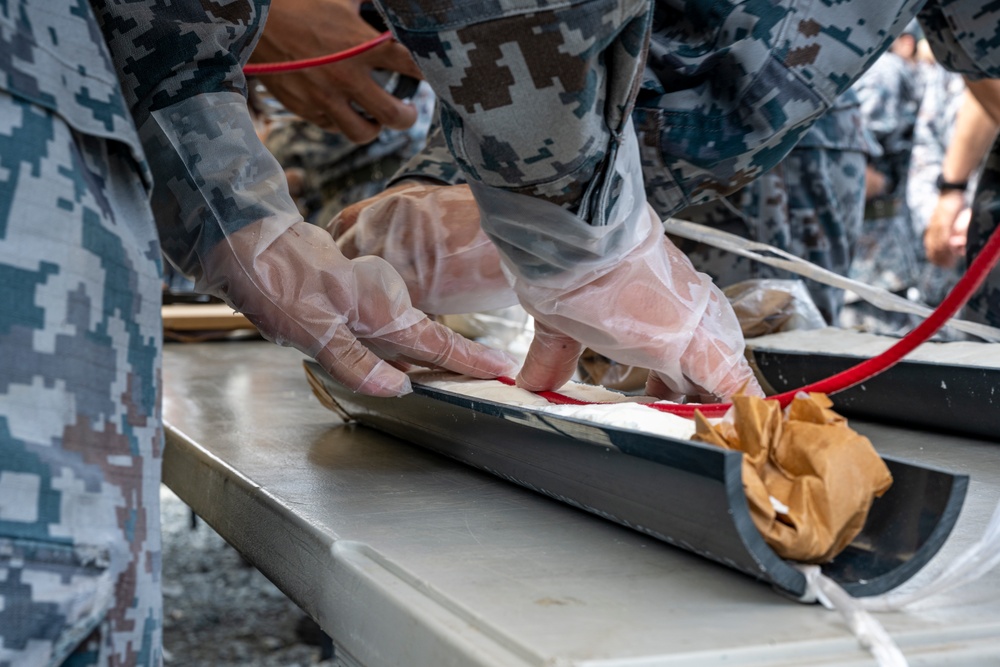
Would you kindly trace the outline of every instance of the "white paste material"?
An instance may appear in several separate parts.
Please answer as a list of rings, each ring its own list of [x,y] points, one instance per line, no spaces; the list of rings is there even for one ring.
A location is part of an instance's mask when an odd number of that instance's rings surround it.
[[[415,383],[455,393],[513,406],[525,407],[537,411],[618,428],[624,428],[677,439],[690,439],[695,431],[694,421],[689,419],[657,411],[641,404],[653,401],[648,397],[632,397],[600,387],[571,382],[560,388],[558,392],[575,399],[597,403],[593,405],[553,405],[540,396],[519,388],[508,386],[494,380],[479,380],[438,373],[422,373],[411,376]]]

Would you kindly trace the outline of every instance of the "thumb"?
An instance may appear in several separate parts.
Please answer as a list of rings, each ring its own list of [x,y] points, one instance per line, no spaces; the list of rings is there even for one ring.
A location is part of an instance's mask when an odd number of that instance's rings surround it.
[[[556,330],[541,323],[536,319],[534,336],[529,348],[524,364],[516,380],[518,386],[529,391],[541,391],[558,389],[571,379],[577,367],[578,360],[583,350],[582,344]]]

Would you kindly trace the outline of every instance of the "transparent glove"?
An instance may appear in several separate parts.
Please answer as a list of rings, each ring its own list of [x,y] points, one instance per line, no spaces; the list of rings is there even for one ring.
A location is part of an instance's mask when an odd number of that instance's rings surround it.
[[[478,207],[467,185],[446,185],[420,180],[406,180],[374,197],[344,209],[327,226],[344,255],[350,258],[371,255],[383,258],[402,276],[414,305],[425,312],[437,314],[461,314],[504,308],[517,304],[517,298],[501,268],[497,249],[480,227]]]
[[[351,261],[344,257],[326,231],[302,221],[283,227],[270,219],[237,231],[216,246],[204,264],[205,272],[198,284],[201,289],[221,296],[235,309],[244,314],[268,338],[281,345],[292,346],[314,357],[335,379],[355,391],[376,396],[398,396],[411,390],[409,378],[398,369],[410,364],[442,368],[484,379],[512,373],[517,364],[503,353],[472,342],[429,320],[423,313],[412,307],[403,282],[387,263],[373,256]]]
[[[744,344],[740,326],[726,298],[707,275],[696,272],[688,259],[664,236],[652,209],[648,209],[649,234],[645,241],[618,262],[610,271],[586,283],[566,290],[519,281],[515,287],[523,305],[535,318],[536,333],[518,380],[520,386],[534,391],[559,387],[571,378],[584,345],[618,362],[650,369],[645,393],[674,401],[687,396],[703,402],[730,397],[741,390],[750,395],[763,395],[743,354]]]
[[[571,378],[584,345],[620,363],[651,369],[645,389],[649,395],[675,400],[686,395],[703,400],[729,397],[742,389],[750,395],[763,395],[743,355],[744,344],[740,326],[726,298],[705,274],[698,273],[686,257],[665,236],[658,218],[646,202],[636,138],[629,123],[611,158],[610,183],[594,209],[608,212],[602,225],[591,225],[554,203],[474,183],[469,185],[482,211],[481,225],[497,246],[521,303],[535,319],[536,332],[517,383],[533,391],[556,389]],[[615,192],[614,202],[608,207],[608,192]]]

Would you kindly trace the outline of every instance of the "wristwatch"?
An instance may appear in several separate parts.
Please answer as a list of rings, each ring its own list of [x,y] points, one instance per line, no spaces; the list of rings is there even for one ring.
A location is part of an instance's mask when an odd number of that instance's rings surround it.
[[[968,180],[955,182],[945,180],[943,174],[939,174],[936,180],[936,186],[939,192],[950,191],[948,190],[965,191],[968,187]]]

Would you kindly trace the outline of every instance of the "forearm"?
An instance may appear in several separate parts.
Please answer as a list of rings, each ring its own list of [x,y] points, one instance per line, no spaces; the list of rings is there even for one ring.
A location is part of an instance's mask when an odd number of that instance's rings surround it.
[[[147,1],[127,3],[95,3],[95,7],[154,178],[152,201],[164,251],[184,272],[200,278],[204,273],[204,260],[221,241],[244,227],[263,220],[269,221],[261,233],[276,236],[299,217],[288,193],[282,171],[260,142],[246,107],[243,67],[266,16],[266,2],[241,3],[242,12],[213,14],[208,10],[162,6]]]
[[[1000,113],[1000,91],[995,84],[1000,82],[991,81],[968,82],[969,88],[966,92],[961,106],[956,116],[953,133],[942,163],[942,180],[953,183],[966,182],[983,161],[998,132],[998,124],[979,100],[979,95],[983,94],[986,100],[994,99],[986,94],[996,94],[997,109]],[[988,88],[981,85],[989,83]]]
[[[1000,79],[981,79],[975,80],[966,78],[966,83],[967,89],[975,98],[986,114],[988,114],[994,126],[1000,125]]]

